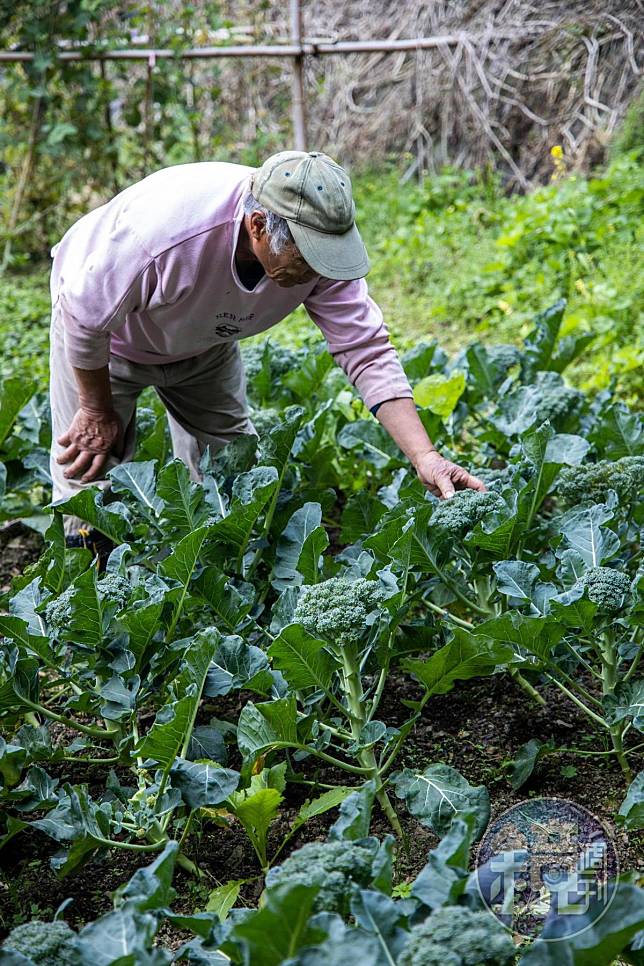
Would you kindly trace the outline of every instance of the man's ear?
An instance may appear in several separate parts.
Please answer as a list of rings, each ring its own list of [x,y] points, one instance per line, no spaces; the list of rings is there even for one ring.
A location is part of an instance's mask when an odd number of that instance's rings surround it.
[[[254,240],[258,241],[262,239],[266,231],[266,224],[265,215],[258,211],[253,211],[250,215],[250,233]]]

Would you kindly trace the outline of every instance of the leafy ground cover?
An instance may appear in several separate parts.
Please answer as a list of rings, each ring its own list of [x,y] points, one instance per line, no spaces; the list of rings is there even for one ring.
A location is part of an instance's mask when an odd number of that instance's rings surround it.
[[[44,552],[12,582],[0,621],[2,852],[7,868],[58,876],[56,896],[76,894],[105,872],[114,903],[88,898],[69,918],[81,931],[62,938],[71,962],[340,963],[344,955],[367,962],[482,962],[480,948],[494,949],[497,963],[515,958],[506,933],[489,915],[478,953],[459,946],[460,923],[480,907],[470,869],[477,843],[495,811],[511,798],[569,783],[614,829],[625,870],[609,887],[615,902],[591,931],[557,943],[558,963],[642,962],[644,892],[639,886],[643,793],[641,493],[644,462],[644,431],[640,416],[608,390],[592,397],[567,384],[562,374],[588,347],[588,337],[563,330],[563,302],[538,316],[522,346],[473,344],[450,357],[434,342],[417,344],[403,356],[422,419],[442,450],[470,466],[489,484],[487,495],[459,494],[444,505],[423,490],[379,425],[368,415],[324,350],[286,348],[270,342],[243,349],[259,438],[243,437],[203,464],[203,483],[191,483],[183,463],[169,460],[165,418],[153,401],[141,411],[137,460],[112,470],[110,496],[87,490],[40,520]],[[7,519],[36,511],[46,492],[46,421],[37,392],[32,403],[21,381],[4,380],[2,404],[3,511]],[[86,518],[116,543],[105,574],[98,573],[87,550],[64,548],[61,510]],[[7,885],[10,917],[49,917],[54,910],[37,889],[36,909],[20,909],[21,889]],[[541,938],[516,948],[521,964],[551,963],[551,947]],[[543,895],[526,892],[524,914],[541,930]],[[564,936],[565,923],[554,915],[542,936]]]

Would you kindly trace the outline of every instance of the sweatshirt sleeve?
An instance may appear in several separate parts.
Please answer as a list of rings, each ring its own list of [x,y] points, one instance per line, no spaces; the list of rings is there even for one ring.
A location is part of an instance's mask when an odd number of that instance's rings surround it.
[[[69,362],[75,367],[83,369],[96,369],[108,364],[110,352],[110,334],[125,323],[128,313],[145,309],[153,297],[160,298],[160,280],[155,260],[144,250],[131,233],[123,233],[119,240],[113,231],[111,239],[91,239],[94,243],[72,238],[69,245],[57,246],[54,250],[54,271],[58,279],[58,307],[66,334],[66,351]]]
[[[362,279],[347,282],[321,279],[304,302],[307,312],[326,338],[329,352],[342,367],[351,383],[357,388],[368,408],[376,407],[383,402],[396,398],[412,397],[413,393],[395,349],[390,341],[380,308],[369,296],[366,282]]]

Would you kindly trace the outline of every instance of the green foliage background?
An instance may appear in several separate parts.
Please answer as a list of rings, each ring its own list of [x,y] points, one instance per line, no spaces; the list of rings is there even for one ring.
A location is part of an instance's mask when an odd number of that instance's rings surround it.
[[[404,348],[421,337],[431,336],[452,351],[475,337],[490,341],[518,342],[525,334],[535,313],[563,296],[568,300],[563,334],[594,332],[597,339],[569,372],[572,380],[586,389],[605,387],[613,378],[618,394],[633,399],[640,387],[639,371],[644,355],[642,343],[643,270],[642,257],[644,178],[636,150],[616,158],[606,169],[588,178],[562,177],[527,196],[506,196],[494,176],[446,170],[421,184],[400,185],[396,169],[357,176],[355,186],[359,224],[371,254],[370,291],[382,307],[397,344]],[[47,264],[0,277],[0,376],[12,375],[29,361],[29,370],[44,381],[47,369],[47,335],[49,316],[48,268]],[[298,343],[318,333],[301,309],[274,331],[278,339]]]

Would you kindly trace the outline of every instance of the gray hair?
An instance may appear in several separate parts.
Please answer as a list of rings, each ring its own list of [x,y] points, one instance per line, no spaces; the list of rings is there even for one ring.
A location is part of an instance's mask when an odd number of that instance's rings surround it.
[[[257,211],[264,216],[270,251],[274,254],[278,255],[288,247],[295,244],[287,222],[284,218],[265,208],[259,204],[252,193],[248,192],[244,200],[244,213],[249,215]]]

